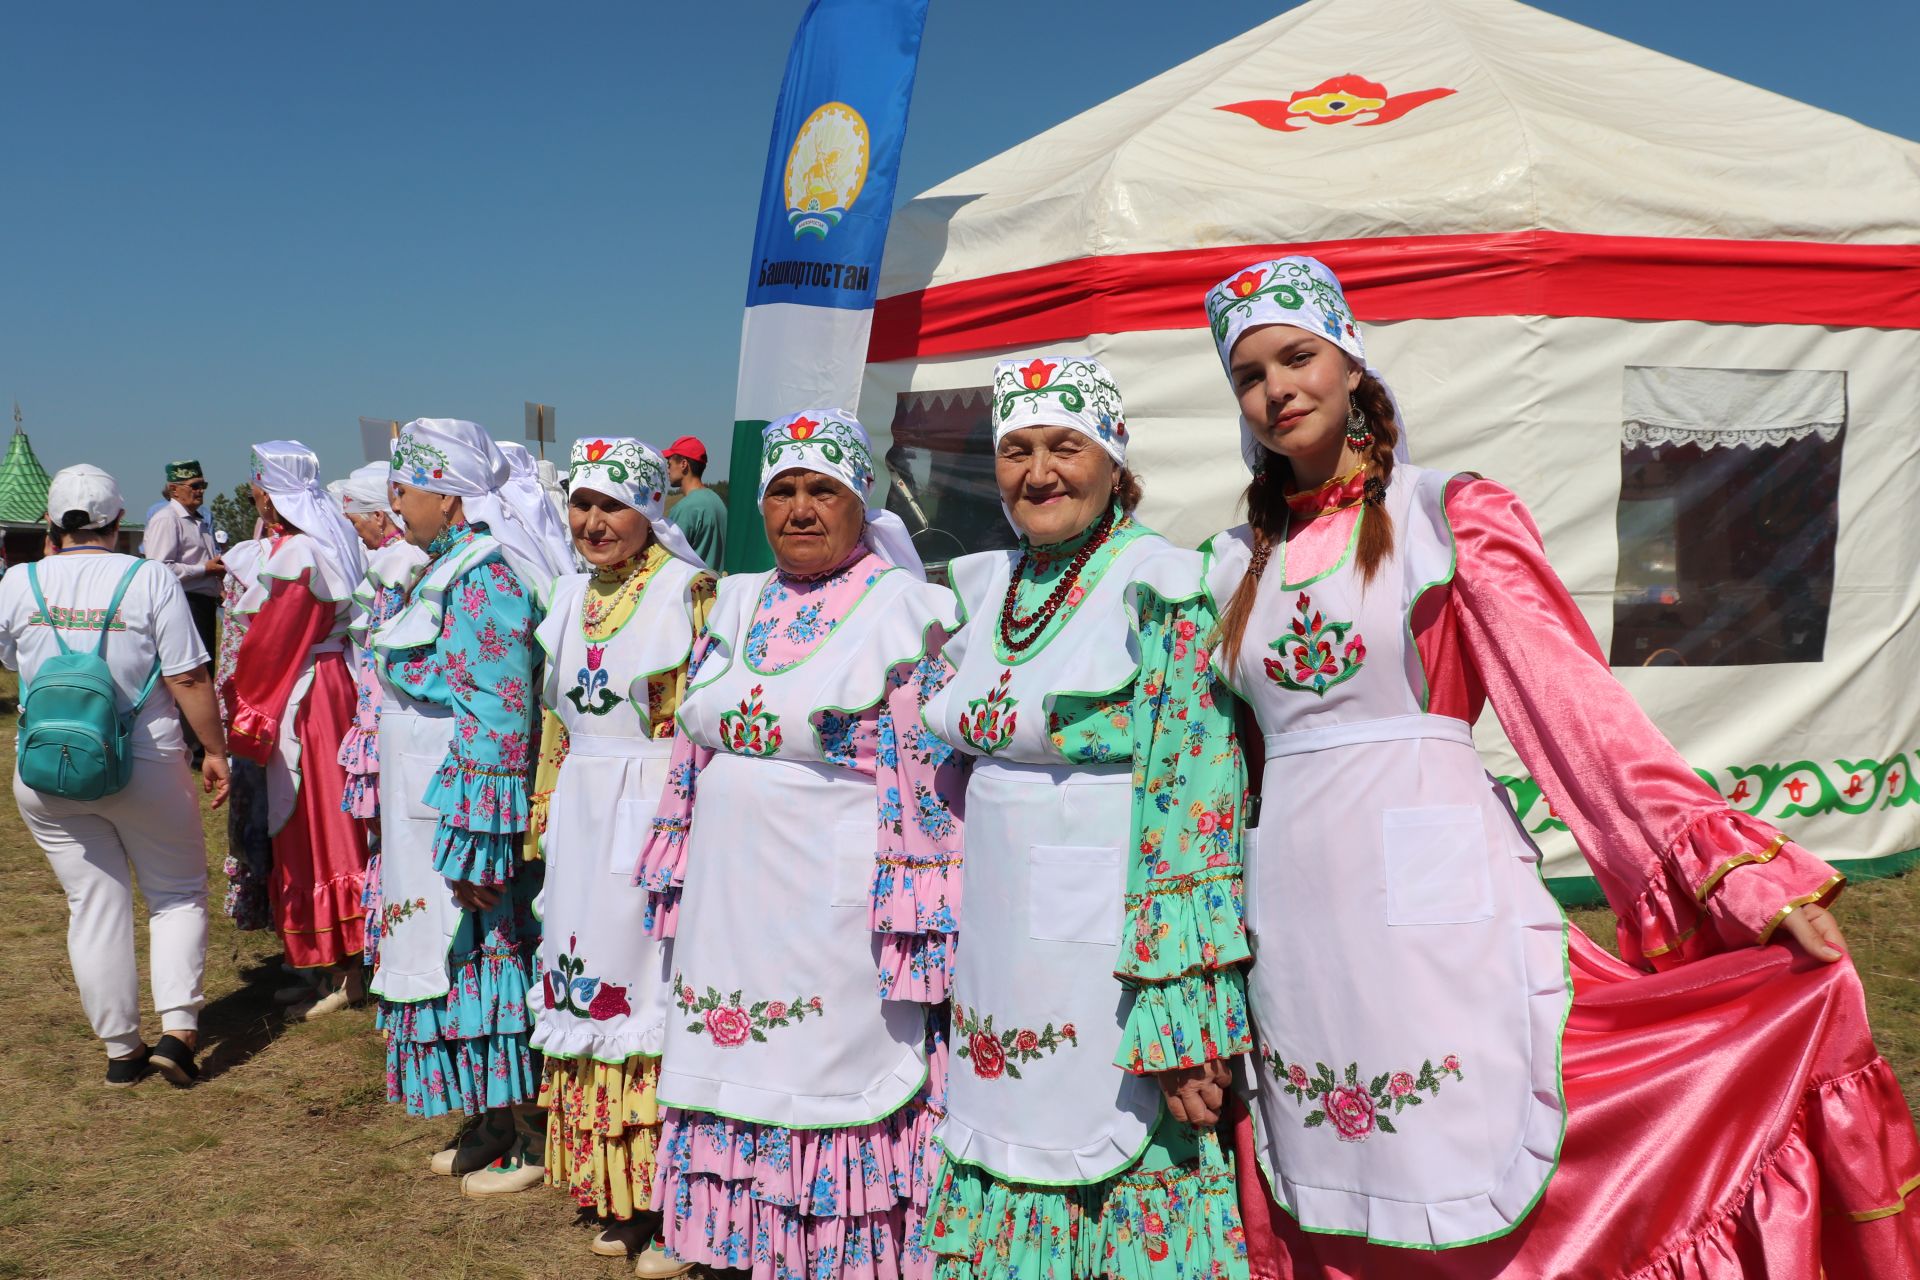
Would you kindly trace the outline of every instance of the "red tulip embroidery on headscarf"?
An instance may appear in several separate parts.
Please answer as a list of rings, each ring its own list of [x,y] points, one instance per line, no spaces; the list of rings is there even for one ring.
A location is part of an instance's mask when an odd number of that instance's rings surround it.
[[[1349,74],[1328,79],[1312,89],[1297,92],[1283,100],[1253,100],[1219,106],[1218,110],[1240,114],[1269,129],[1284,132],[1302,131],[1303,121],[1324,125],[1351,123],[1364,127],[1388,123],[1421,106],[1458,92],[1450,88],[1432,88],[1390,96],[1384,86],[1357,75]]]

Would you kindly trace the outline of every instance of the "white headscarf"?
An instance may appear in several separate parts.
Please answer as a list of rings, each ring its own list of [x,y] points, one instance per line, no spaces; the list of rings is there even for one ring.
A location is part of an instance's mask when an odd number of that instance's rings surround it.
[[[338,482],[342,487],[343,510],[348,514],[392,513],[389,477],[391,473],[390,463],[374,462],[355,469],[344,481]]]
[[[769,484],[780,473],[798,469],[825,475],[842,483],[865,503],[870,500],[875,479],[870,440],[864,428],[851,413],[835,407],[805,410],[770,423],[763,433],[763,457],[757,499],[763,501]],[[876,555],[924,580],[926,571],[903,522],[890,511],[868,508],[861,539]]]
[[[349,598],[366,570],[364,548],[357,533],[345,519],[336,500],[330,497],[318,480],[319,466],[316,454],[296,440],[274,440],[253,445],[253,482],[270,495],[276,511],[297,529],[311,537],[319,547],[327,597],[336,600]]]
[[[1294,327],[1334,343],[1386,388],[1386,380],[1366,362],[1364,342],[1337,277],[1322,262],[1309,256],[1297,255],[1253,264],[1214,286],[1205,296],[1205,308],[1223,367],[1231,383],[1231,352],[1248,329],[1276,324]],[[1262,449],[1243,415],[1241,419],[1242,453],[1249,468],[1257,467]],[[1399,404],[1388,390],[1400,434],[1395,449],[1396,460],[1407,461],[1407,424]]]
[[[584,489],[609,496],[640,512],[647,520],[654,537],[670,555],[697,568],[710,568],[698,557],[682,531],[665,517],[664,500],[668,482],[665,462],[658,453],[635,438],[610,436],[579,439],[572,445],[570,481],[574,490]]]
[[[498,446],[509,462],[510,472],[507,484],[502,488],[501,497],[535,536],[553,576],[572,574],[576,568],[570,533],[566,521],[543,488],[535,458],[524,446],[513,442],[501,442]]]
[[[1129,438],[1120,391],[1109,372],[1097,359],[1086,355],[1048,355],[1026,361],[1004,360],[995,366],[991,412],[995,447],[1008,433],[1036,426],[1063,426],[1079,432],[1098,444],[1118,466],[1124,466]]]
[[[391,481],[430,492],[461,497],[467,521],[484,525],[500,546],[504,558],[524,584],[542,600],[548,599],[555,574],[539,537],[525,525],[501,493],[511,474],[506,456],[479,424],[455,419],[417,419],[404,426],[392,446]]]

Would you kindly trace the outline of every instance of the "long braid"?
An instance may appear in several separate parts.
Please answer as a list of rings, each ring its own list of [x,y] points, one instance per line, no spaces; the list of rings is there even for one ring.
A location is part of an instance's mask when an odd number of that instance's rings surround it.
[[[1369,474],[1365,489],[1364,502],[1367,508],[1363,518],[1355,553],[1363,584],[1369,584],[1380,567],[1392,553],[1394,546],[1393,521],[1385,506],[1385,498],[1395,462],[1394,450],[1400,436],[1391,398],[1383,385],[1370,374],[1364,374],[1352,398],[1367,419],[1374,440],[1363,460]]]
[[[1274,542],[1284,534],[1286,508],[1282,484],[1290,469],[1280,456],[1262,448],[1262,458],[1244,494],[1253,546],[1251,561],[1220,618],[1220,654],[1230,670],[1235,663]],[[1370,374],[1364,374],[1352,397],[1367,419],[1374,439],[1362,460],[1369,473],[1363,500],[1368,509],[1363,517],[1355,557],[1364,584],[1369,582],[1394,548],[1394,526],[1385,506],[1386,491],[1392,474],[1399,429],[1391,398],[1382,383]]]

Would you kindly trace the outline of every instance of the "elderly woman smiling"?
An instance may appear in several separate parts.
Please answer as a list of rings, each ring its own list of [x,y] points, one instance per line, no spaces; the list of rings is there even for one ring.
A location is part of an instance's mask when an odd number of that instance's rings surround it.
[[[658,924],[676,931],[669,1029],[658,1093],[667,1110],[655,1194],[667,1247],[686,1262],[751,1270],[759,1280],[930,1277],[933,1259],[915,1244],[928,1198],[926,1149],[944,1072],[928,1007],[944,1000],[958,905],[958,776],[948,748],[920,725],[923,702],[948,674],[938,651],[955,621],[950,592],[928,586],[897,518],[865,508],[874,473],[867,435],[850,414],[819,409],[774,422],[765,433],[760,505],[777,568],[722,581],[694,669],[659,814],[639,871],[659,897]]]
[[[951,1007],[956,1067],[936,1140],[944,1154],[927,1238],[945,1280],[1113,1276],[1131,1280],[1247,1275],[1230,1171],[1214,1133],[1228,1058],[1251,1047],[1239,964],[1248,957],[1240,917],[1239,819],[1244,781],[1229,698],[1215,684],[1206,647],[1213,628],[1197,554],[1177,549],[1132,519],[1141,486],[1126,466],[1127,434],[1119,389],[1093,358],[1064,355],[997,367],[992,404],[998,487],[1020,549],[962,557],[951,569],[968,621],[946,649],[956,675],[928,705],[926,723],[977,759],[967,788],[968,940],[959,958]]]

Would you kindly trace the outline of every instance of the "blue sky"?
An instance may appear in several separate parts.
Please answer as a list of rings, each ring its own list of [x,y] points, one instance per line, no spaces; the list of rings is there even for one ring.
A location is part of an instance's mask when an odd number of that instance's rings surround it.
[[[197,454],[221,487],[244,478],[246,443],[284,434],[314,445],[331,475],[359,462],[356,416],[462,415],[517,435],[524,399],[556,404],[561,437],[618,429],[660,442],[690,431],[723,442],[731,416],[740,317],[773,101],[802,0],[688,4],[329,3],[170,3],[8,4],[0,22],[0,408],[17,397],[40,456],[50,469],[85,459],[113,469],[134,496],[157,490],[164,458]],[[1284,10],[1285,1],[933,0],[899,189],[908,196]],[[1864,0],[1839,12],[1764,0],[1547,0],[1538,7],[1910,138],[1920,138],[1920,103],[1910,91],[1920,9],[1908,0]],[[1040,63],[1008,63],[1008,49],[1039,32],[1053,52]]]

